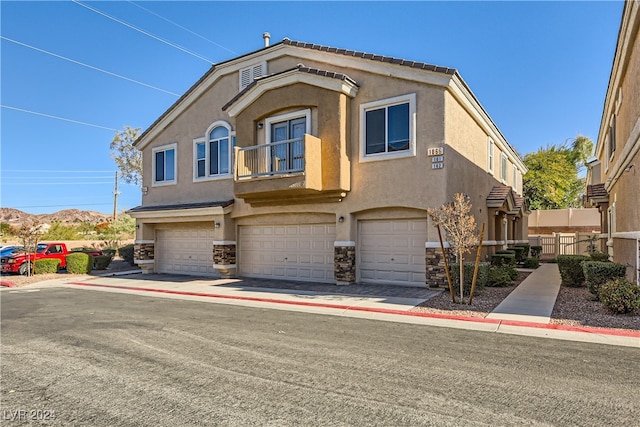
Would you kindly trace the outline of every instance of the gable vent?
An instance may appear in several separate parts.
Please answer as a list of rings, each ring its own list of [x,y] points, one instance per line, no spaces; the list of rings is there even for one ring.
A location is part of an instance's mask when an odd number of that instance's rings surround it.
[[[240,70],[239,83],[239,90],[241,91],[244,89],[254,81],[254,79],[261,77],[267,74],[267,62],[262,62]]]

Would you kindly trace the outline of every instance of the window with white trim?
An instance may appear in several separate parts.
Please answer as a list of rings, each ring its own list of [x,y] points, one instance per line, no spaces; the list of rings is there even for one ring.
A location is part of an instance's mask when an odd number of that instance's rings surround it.
[[[365,161],[388,158],[415,156],[415,133],[416,97],[414,93],[401,96],[360,105],[360,123],[361,145],[360,160]]]
[[[153,185],[168,185],[176,183],[177,169],[177,144],[173,143],[165,146],[157,147],[152,150],[153,160],[152,166],[153,180]]]
[[[263,76],[267,74],[267,62],[262,62],[240,70],[239,75],[239,90],[241,91],[253,82],[257,78]]]
[[[517,173],[517,169],[516,165],[513,165],[513,175],[512,180],[513,180],[512,184],[513,190],[517,192],[518,177]]]
[[[615,113],[612,117],[611,122],[609,129],[609,143],[608,147],[609,149],[608,153],[610,160],[614,156],[616,149],[616,117]]]
[[[506,154],[502,153],[501,154],[501,161],[500,176],[503,183],[505,184],[507,183],[508,173],[508,162]]]
[[[490,137],[488,140],[488,173],[489,171],[492,175],[494,171],[494,142]]]
[[[232,132],[230,126],[225,122],[219,121],[213,123],[209,128],[205,137],[194,140],[194,180],[204,180],[221,177],[229,176],[232,170],[231,162],[232,160]]]

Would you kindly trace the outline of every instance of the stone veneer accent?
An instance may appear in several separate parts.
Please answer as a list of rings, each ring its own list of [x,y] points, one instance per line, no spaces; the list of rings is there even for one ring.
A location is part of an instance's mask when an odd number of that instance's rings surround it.
[[[352,284],[356,282],[356,251],[355,246],[335,246],[334,251],[334,270],[336,283],[340,285]]]
[[[214,242],[213,249],[213,262],[214,266],[235,266],[236,262],[236,243],[215,244]]]
[[[429,288],[448,287],[448,283],[442,251],[440,247],[425,247],[426,271],[426,283]]]
[[[134,262],[141,261],[154,261],[154,250],[155,242],[145,242],[139,243],[135,242],[134,245]]]

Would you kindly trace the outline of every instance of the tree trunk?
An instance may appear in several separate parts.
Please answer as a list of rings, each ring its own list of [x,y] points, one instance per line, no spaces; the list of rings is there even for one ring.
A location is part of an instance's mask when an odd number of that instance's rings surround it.
[[[464,292],[464,266],[463,251],[461,250],[460,249],[458,259],[459,257],[459,265],[460,287],[460,302],[463,303],[464,299],[463,300]]]

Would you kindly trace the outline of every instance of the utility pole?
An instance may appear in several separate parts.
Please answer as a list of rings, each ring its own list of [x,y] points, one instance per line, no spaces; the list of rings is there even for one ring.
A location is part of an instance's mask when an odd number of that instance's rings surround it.
[[[118,173],[116,170],[115,174],[115,178],[114,193],[113,191],[114,197],[113,218],[113,222],[114,224],[117,218],[117,198],[120,193],[118,191]]]

